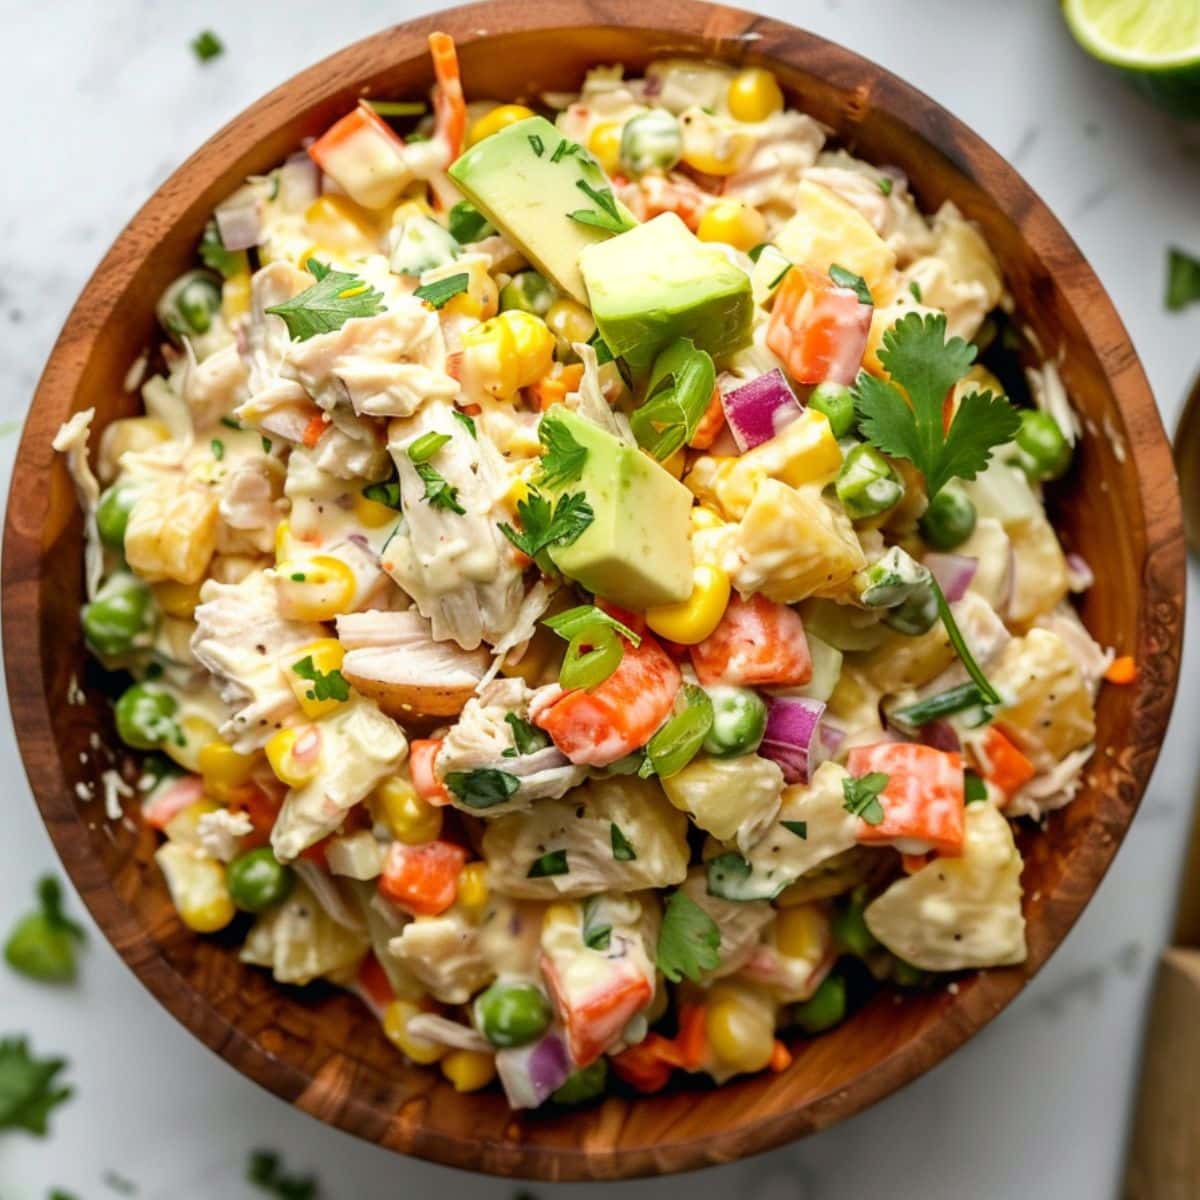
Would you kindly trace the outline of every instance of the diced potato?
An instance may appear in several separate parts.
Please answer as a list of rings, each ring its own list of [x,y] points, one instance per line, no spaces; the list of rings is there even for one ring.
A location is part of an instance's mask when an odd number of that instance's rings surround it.
[[[775,243],[790,261],[824,272],[835,263],[863,277],[870,288],[879,285],[894,268],[895,254],[861,213],[833,191],[809,180],[799,183],[795,193],[796,213],[776,234]]]
[[[865,909],[865,922],[873,935],[902,960],[922,970],[946,971],[1021,963],[1026,955],[1020,881],[1022,862],[1008,822],[990,803],[982,802],[967,806],[964,852],[960,858],[938,857],[912,875],[895,882]]]
[[[1068,587],[1066,561],[1055,532],[1042,512],[1037,517],[1009,531],[1014,559],[1014,574],[1012,591],[1007,614],[1010,622],[1018,628],[1027,627],[1038,617],[1054,609],[1067,595]]]
[[[998,611],[1006,598],[1008,590],[1010,569],[1009,548],[1010,539],[1001,522],[991,517],[980,517],[971,536],[956,549],[955,553],[976,559],[978,565],[969,590],[978,594]]]
[[[763,480],[730,541],[739,561],[733,576],[734,586],[744,594],[760,592],[778,603],[794,603],[813,595],[836,597],[847,591],[854,574],[867,564],[852,525],[842,511],[825,501],[817,484],[795,489],[777,480]]]
[[[362,881],[374,879],[381,874],[384,857],[383,847],[370,830],[363,829],[349,835],[335,838],[328,844],[327,859],[331,873]]]
[[[159,582],[169,579],[186,584],[196,583],[203,578],[215,550],[219,512],[217,497],[212,491],[195,487],[172,487],[162,486],[141,491],[130,512],[124,542],[125,555],[130,567],[149,582]]]
[[[778,809],[784,783],[782,771],[775,763],[754,754],[725,759],[700,756],[676,774],[662,781],[662,787],[671,803],[677,808],[689,814],[695,824],[723,842],[736,840],[744,851],[754,844],[773,820]]]
[[[1091,695],[1077,663],[1066,643],[1055,634],[1036,627],[1023,637],[1015,639],[1008,644],[990,675],[991,681],[1000,692],[1015,699],[1001,710],[998,720],[1040,771],[1048,770],[1070,753],[1091,744],[1095,736],[1095,715]]]

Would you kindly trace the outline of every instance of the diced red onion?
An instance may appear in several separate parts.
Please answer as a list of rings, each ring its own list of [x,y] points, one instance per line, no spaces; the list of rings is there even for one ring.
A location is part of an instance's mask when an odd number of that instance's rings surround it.
[[[1068,582],[1071,592],[1082,592],[1087,590],[1095,584],[1095,576],[1087,561],[1079,553],[1071,553],[1066,555],[1066,561],[1068,576]]]
[[[822,761],[834,757],[838,752],[846,738],[846,731],[833,725],[830,721],[822,719],[819,729],[820,756]]]
[[[936,553],[925,554],[923,565],[929,569],[942,590],[948,602],[953,603],[961,599],[966,593],[976,573],[978,566],[978,558],[954,554]]]
[[[279,202],[286,211],[293,212],[304,210],[318,197],[320,189],[320,170],[305,151],[290,155],[279,171]]]
[[[263,232],[258,200],[252,189],[243,188],[214,209],[214,216],[223,246],[230,251],[246,250],[260,244]]]
[[[770,697],[768,701],[768,711],[766,729],[758,753],[781,766],[786,783],[808,782],[810,766],[814,767],[819,760],[820,749],[818,735],[825,706],[822,702],[805,697]]]
[[[789,386],[783,373],[778,367],[773,369],[744,384],[721,394],[722,405],[728,426],[739,449],[743,453],[769,440],[801,415],[802,407]]]
[[[572,1071],[572,1065],[565,1045],[559,1034],[551,1031],[536,1042],[525,1046],[500,1050],[495,1057],[496,1069],[510,1106],[515,1109],[539,1107],[563,1084]]]

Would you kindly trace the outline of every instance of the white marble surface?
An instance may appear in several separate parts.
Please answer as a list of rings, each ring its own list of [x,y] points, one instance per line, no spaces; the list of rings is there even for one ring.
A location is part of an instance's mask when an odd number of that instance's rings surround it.
[[[1005,1015],[947,1063],[856,1120],[780,1152],[680,1181],[646,1181],[589,1192],[659,1200],[685,1186],[698,1200],[737,1193],[751,1200],[811,1200],[878,1195],[996,1200],[1028,1196],[1094,1200],[1116,1193],[1141,1022],[1154,959],[1165,935],[1193,793],[1196,751],[1184,720],[1200,703],[1195,645],[1185,663],[1178,716],[1139,818],[1102,888],[1055,958]],[[0,276],[0,481],[6,489],[17,430],[39,370],[78,290],[123,222],[190,150],[258,95],[333,49],[436,4],[293,0],[211,0],[203,6],[137,0],[0,2],[6,54],[0,96],[9,131],[0,208],[4,271]],[[1018,166],[1073,233],[1115,299],[1146,365],[1168,427],[1173,427],[1198,356],[1200,308],[1172,317],[1162,305],[1164,247],[1173,241],[1199,252],[1200,138],[1156,115],[1076,50],[1047,0],[918,0],[773,2],[756,5],[842,42],[904,76],[962,117]],[[466,1200],[512,1197],[516,1186],[397,1158],[318,1124],[258,1089],[193,1040],[157,1006],[94,929],[77,988],[53,992],[0,972],[0,1033],[29,1031],[39,1049],[68,1055],[77,1098],[54,1115],[54,1137],[43,1141],[7,1134],[0,1143],[0,1195],[6,1200],[41,1200],[56,1185],[87,1199],[115,1193],[102,1177],[111,1169],[137,1184],[141,1197],[201,1200],[254,1195],[241,1180],[247,1151],[258,1144],[279,1148],[293,1167],[320,1173],[325,1200],[377,1200],[447,1191]],[[0,926],[26,904],[34,879],[56,859],[32,806],[6,718],[0,720],[0,773],[7,782],[5,833],[0,840]],[[220,33],[228,53],[207,67],[195,62],[187,43],[204,26]],[[537,1197],[583,1195],[582,1187],[537,1185]]]

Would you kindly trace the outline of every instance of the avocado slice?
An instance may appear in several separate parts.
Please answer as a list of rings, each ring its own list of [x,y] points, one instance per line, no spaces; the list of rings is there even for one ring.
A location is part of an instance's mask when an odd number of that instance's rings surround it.
[[[587,293],[578,267],[579,252],[637,224],[634,216],[612,196],[612,185],[597,162],[578,144],[566,138],[546,119],[536,115],[517,122],[482,140],[459,157],[449,169],[450,177],[473,204],[559,289],[579,302],[587,304]],[[567,214],[591,212],[612,228],[581,222]],[[584,187],[612,202],[608,213]]]
[[[646,370],[664,347],[679,338],[688,338],[716,359],[750,343],[753,303],[750,277],[720,250],[699,240],[675,213],[665,213],[618,236],[583,248],[579,264],[600,334],[613,354],[623,358],[636,373]]]
[[[595,515],[592,523],[571,545],[551,547],[549,556],[560,571],[600,597],[634,611],[686,600],[692,591],[692,559],[690,543],[691,492],[650,457],[565,407],[556,405],[545,419],[560,421],[587,452],[580,479],[546,495],[584,491]]]

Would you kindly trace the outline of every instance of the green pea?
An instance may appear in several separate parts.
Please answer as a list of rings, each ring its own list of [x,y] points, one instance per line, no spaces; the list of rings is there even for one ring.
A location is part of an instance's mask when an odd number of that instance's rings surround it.
[[[223,288],[219,276],[210,271],[193,270],[184,273],[167,287],[159,301],[156,310],[158,318],[165,331],[177,340],[185,336],[203,334],[211,328],[214,315],[220,311]]]
[[[130,575],[119,575],[111,578],[91,602],[83,606],[80,619],[86,641],[100,656],[115,657],[131,650],[137,637],[153,628],[156,610],[148,586]]]
[[[846,981],[839,975],[831,974],[825,978],[810,999],[795,1006],[793,1010],[793,1020],[806,1034],[815,1035],[825,1031],[839,1024],[846,1018]]]
[[[138,495],[138,489],[127,484],[114,484],[104,491],[100,497],[96,512],[97,525],[101,540],[109,547],[118,551],[123,550],[124,538],[130,513]]]
[[[866,898],[854,892],[835,914],[832,920],[832,930],[835,944],[840,952],[863,959],[880,945],[867,927],[864,916]]]
[[[850,389],[844,385],[829,381],[817,385],[809,396],[808,407],[825,415],[829,422],[835,439],[846,437],[854,427],[855,421],[854,401]]]
[[[952,550],[970,537],[976,527],[977,515],[975,505],[962,489],[953,485],[947,485],[933,498],[919,522],[920,531],[925,540],[936,549],[946,551]]]
[[[715,686],[706,689],[712,702],[712,725],[702,744],[704,752],[715,757],[725,758],[751,753],[759,746],[765,731],[767,716],[767,706],[761,697],[752,689],[729,686]]]
[[[556,297],[555,290],[538,271],[529,270],[515,274],[499,293],[499,306],[502,311],[517,309],[531,313],[540,317],[545,316]]]
[[[852,448],[844,461],[835,485],[837,495],[848,515],[854,520],[878,515],[893,507],[903,498],[905,490],[903,483],[884,457],[868,444],[860,444]]]
[[[1021,425],[1015,440],[1020,451],[1019,460],[1021,467],[1031,479],[1037,481],[1053,480],[1062,476],[1070,465],[1073,451],[1056,420],[1048,413],[1037,410],[1024,410],[1021,414]]]
[[[169,693],[141,684],[134,684],[127,689],[115,703],[116,732],[124,743],[134,749],[143,750],[155,749],[176,733],[177,727],[172,719],[179,705]]]
[[[622,165],[636,175],[652,169],[669,170],[679,162],[683,148],[682,132],[675,116],[665,109],[656,108],[629,118],[622,131],[620,157]]]
[[[496,1047],[512,1047],[526,1044],[538,1038],[550,1024],[552,1013],[549,1003],[542,991],[532,984],[510,984],[496,982],[478,996],[475,1002],[476,1021],[484,1036]]]
[[[567,1079],[552,1095],[553,1102],[563,1105],[577,1105],[588,1102],[604,1092],[606,1087],[608,1074],[607,1059],[602,1056],[586,1067],[576,1070]]]
[[[889,610],[884,619],[884,624],[902,634],[909,636],[919,636],[931,629],[938,618],[938,608],[935,594],[931,586],[915,591],[899,605]]]
[[[239,909],[252,913],[260,913],[281,903],[290,893],[295,879],[291,868],[278,862],[270,847],[262,847],[250,851],[233,860],[227,869],[227,885],[230,896]]]

